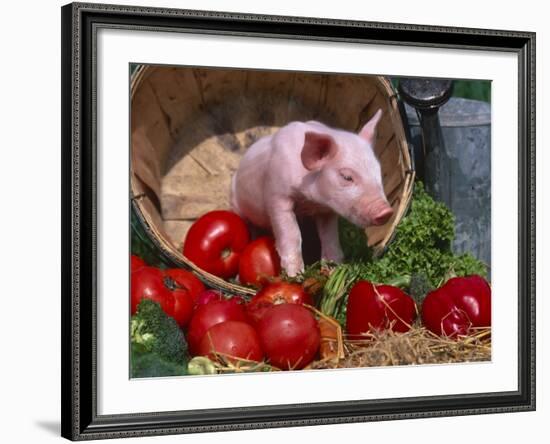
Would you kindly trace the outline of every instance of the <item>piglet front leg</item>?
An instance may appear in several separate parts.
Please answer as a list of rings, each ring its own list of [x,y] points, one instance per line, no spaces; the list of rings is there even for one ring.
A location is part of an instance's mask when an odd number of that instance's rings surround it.
[[[343,262],[344,257],[339,240],[338,225],[338,217],[334,212],[329,214],[325,214],[317,215],[315,218],[317,229],[321,244],[321,258],[339,263]]]
[[[273,202],[269,206],[270,220],[275,240],[276,249],[281,259],[281,265],[288,275],[292,277],[303,271],[304,266],[301,248],[302,239],[300,231],[293,208],[293,202],[286,199],[281,199]]]

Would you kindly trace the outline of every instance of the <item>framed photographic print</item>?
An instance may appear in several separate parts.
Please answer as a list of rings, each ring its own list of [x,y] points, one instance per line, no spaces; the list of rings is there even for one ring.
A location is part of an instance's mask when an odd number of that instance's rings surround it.
[[[62,436],[76,440],[521,411],[535,409],[535,62],[533,33],[444,27],[74,3],[62,7],[62,283]]]

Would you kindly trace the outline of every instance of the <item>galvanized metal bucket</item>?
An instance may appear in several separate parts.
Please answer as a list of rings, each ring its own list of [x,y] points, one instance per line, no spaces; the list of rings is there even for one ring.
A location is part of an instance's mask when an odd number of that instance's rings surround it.
[[[490,266],[491,260],[491,107],[489,103],[461,98],[452,98],[439,109],[439,117],[444,143],[440,156],[446,167],[446,174],[438,179],[439,183],[438,197],[448,206],[455,216],[456,235],[452,249],[457,253],[469,252]],[[415,149],[422,150],[422,136],[419,119],[414,108],[406,105],[406,112]],[[439,172],[429,170],[425,174],[436,174]]]

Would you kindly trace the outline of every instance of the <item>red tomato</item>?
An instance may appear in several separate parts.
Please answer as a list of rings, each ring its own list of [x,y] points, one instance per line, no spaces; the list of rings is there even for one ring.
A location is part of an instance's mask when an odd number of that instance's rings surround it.
[[[412,298],[398,288],[388,285],[375,285],[368,281],[359,281],[353,287],[349,295],[347,306],[346,329],[351,338],[359,339],[363,335],[370,331],[389,329],[398,332],[405,332],[409,330],[416,316],[416,306]]]
[[[145,262],[139,257],[135,255],[131,255],[131,272],[133,272],[145,266],[146,266]]]
[[[291,304],[281,304],[270,307],[257,324],[257,329],[261,346],[272,365],[282,369],[300,369],[308,365],[314,358],[320,346],[320,334],[317,322],[309,310],[301,305]]]
[[[181,328],[184,328],[189,322],[192,316],[193,312],[194,302],[192,297],[188,291],[180,289],[177,289],[172,292],[174,299],[174,304],[173,317]]]
[[[168,269],[163,273],[175,282],[175,287],[181,289],[185,290],[190,296],[194,302],[195,302],[199,294],[205,291],[205,287],[203,283],[191,272],[186,270],[180,269]]]
[[[280,263],[280,258],[275,248],[275,240],[271,237],[265,236],[257,239],[248,244],[241,254],[239,265],[239,280],[242,284],[255,286],[258,287],[269,282],[269,277],[274,277],[279,275],[281,270]]]
[[[249,242],[249,234],[245,222],[234,212],[220,210],[207,213],[201,217],[192,225],[187,234],[183,248],[183,254],[198,267],[212,274],[225,279],[235,276],[238,270],[240,254]]]
[[[215,360],[215,352],[233,357],[257,361],[263,361],[263,355],[258,336],[254,328],[245,322],[239,321],[226,321],[210,327],[203,337],[199,345],[198,354],[203,356],[207,356],[211,359]]]
[[[424,325],[435,334],[456,337],[468,334],[471,327],[491,327],[491,288],[485,279],[476,275],[472,276],[452,278],[441,287],[429,293],[424,300],[422,307],[422,317]]]
[[[140,268],[132,274],[131,284],[132,308],[132,314],[135,314],[137,306],[142,298],[148,298],[159,302],[166,314],[173,317],[181,328],[185,327],[189,321],[191,317],[195,300],[205,287],[199,279],[189,271],[178,269],[161,270],[157,268],[144,266]]]
[[[193,315],[189,324],[187,338],[189,346],[189,350],[192,355],[198,354],[200,343],[205,333],[213,326],[219,323],[231,320],[247,322],[247,317],[244,308],[239,300],[232,299],[228,300],[224,299],[222,300],[212,300],[207,304],[198,306]]]
[[[266,311],[268,309],[274,305],[285,303],[296,304],[313,304],[312,298],[300,284],[291,283],[282,281],[271,283],[262,289],[251,299],[247,305],[247,313],[253,322],[258,322]]]
[[[168,316],[173,316],[175,303],[174,296],[165,285],[163,272],[159,269],[152,267],[145,266],[131,274],[131,311],[132,315],[136,313],[137,307],[140,301],[144,298],[150,299],[159,303],[161,307]]]
[[[222,294],[218,291],[210,289],[207,289],[200,293],[195,300],[194,309],[201,305],[205,305],[214,300],[222,300],[223,298]]]

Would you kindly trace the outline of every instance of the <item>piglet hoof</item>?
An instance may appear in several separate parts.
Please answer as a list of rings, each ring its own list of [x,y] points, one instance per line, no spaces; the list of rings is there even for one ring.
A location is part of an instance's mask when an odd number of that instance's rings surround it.
[[[343,252],[339,249],[338,250],[334,249],[336,250],[326,251],[328,252],[323,252],[322,257],[324,259],[328,261],[330,261],[338,263],[342,263],[344,260],[344,256]]]
[[[302,257],[294,257],[296,256],[288,258],[282,258],[281,261],[282,268],[284,269],[289,277],[294,277],[304,271],[304,265]]]

